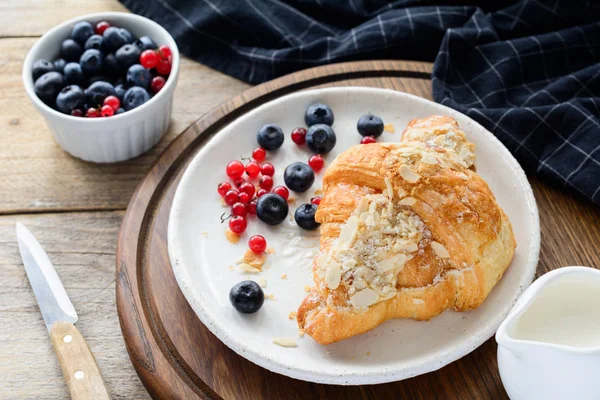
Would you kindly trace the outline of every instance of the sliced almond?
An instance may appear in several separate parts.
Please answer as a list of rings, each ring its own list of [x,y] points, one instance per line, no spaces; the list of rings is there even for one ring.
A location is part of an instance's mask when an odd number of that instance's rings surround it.
[[[406,196],[406,191],[401,187],[400,187],[397,192],[399,197],[400,198],[404,198],[402,197]]]
[[[351,303],[354,307],[359,309],[366,308],[375,303],[376,303],[379,298],[378,293],[372,289],[366,288],[353,295],[350,299]]]
[[[400,168],[400,174],[403,179],[410,183],[415,183],[419,180],[421,176],[408,167],[406,164],[402,164]]]
[[[469,177],[465,174],[461,172],[460,172],[457,174],[459,178],[466,181],[467,180],[469,180]]]
[[[421,160],[423,163],[433,165],[438,164],[438,159],[434,156],[428,153],[426,153],[422,156]]]
[[[242,271],[250,273],[259,273],[260,271],[259,269],[254,267],[249,264],[245,263],[241,263],[240,265],[239,263],[239,267]]]
[[[395,268],[402,270],[406,261],[406,255],[404,254],[399,254],[399,255],[389,258],[382,262],[379,266],[382,271],[386,272]]]
[[[448,251],[445,247],[444,245],[435,241],[432,241],[430,245],[438,257],[443,258],[449,258],[450,256],[449,252]]]
[[[291,338],[277,338],[273,340],[273,343],[279,346],[289,348],[293,348],[297,347],[297,344],[295,340]]]
[[[424,304],[425,302],[424,300],[420,299],[414,299],[412,300],[413,304],[417,305]]]
[[[266,254],[275,254],[275,252],[274,248],[273,248],[269,246],[265,251]]]
[[[258,281],[258,283],[261,288],[265,288],[267,286],[267,282],[264,278],[260,278]]]
[[[391,199],[392,199],[394,195],[393,188],[392,184],[389,178],[385,177],[384,179],[387,189],[388,198]]]
[[[366,283],[363,279],[357,278],[355,278],[352,284],[353,288],[356,290],[361,290],[367,287]]]
[[[395,128],[393,124],[384,124],[384,132],[395,133]]]
[[[397,203],[400,205],[407,206],[411,206],[415,204],[417,200],[413,197],[407,197],[405,198],[404,198]]]
[[[399,251],[404,251],[408,253],[410,253],[414,252],[418,250],[418,245],[415,243],[408,243],[406,244],[400,245],[396,245],[394,246],[394,250]]]
[[[304,291],[308,293],[309,291],[310,293],[311,289],[310,285],[305,285],[304,287]]]
[[[328,265],[325,276],[325,282],[330,289],[335,290],[339,285],[341,281],[341,271],[339,263],[333,262]]]
[[[353,241],[357,234],[360,221],[357,216],[351,216],[344,225],[341,230],[339,238],[339,242],[342,244],[349,244]]]
[[[296,318],[297,312],[295,311],[293,311],[289,313],[288,318],[288,319],[292,320],[295,320]]]

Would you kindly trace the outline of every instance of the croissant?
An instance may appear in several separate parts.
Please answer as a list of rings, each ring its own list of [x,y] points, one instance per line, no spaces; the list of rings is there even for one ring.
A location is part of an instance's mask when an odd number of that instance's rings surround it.
[[[516,244],[511,225],[485,181],[474,170],[475,155],[473,143],[469,142],[454,119],[445,115],[410,121],[399,143],[377,143],[354,146],[338,156],[327,169],[323,181],[323,196],[315,217],[320,224],[320,251],[313,264],[314,286],[298,308],[297,317],[299,327],[321,344],[328,344],[369,331],[388,319],[397,318],[429,319],[450,308],[459,311],[474,309],[482,303],[508,267],[513,257]]]

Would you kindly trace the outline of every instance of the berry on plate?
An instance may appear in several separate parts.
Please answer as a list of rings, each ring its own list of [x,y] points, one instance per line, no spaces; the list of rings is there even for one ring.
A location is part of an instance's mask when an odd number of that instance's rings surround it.
[[[218,184],[217,190],[219,194],[219,195],[224,196],[232,187],[230,183],[228,182],[222,182]]]
[[[320,103],[316,103],[308,107],[305,114],[305,122],[309,127],[316,124],[321,124],[332,125],[334,121],[334,116],[332,111],[327,105]]]
[[[324,159],[321,156],[317,154],[310,157],[308,161],[308,165],[316,172],[319,172],[323,167],[325,163]]]
[[[284,221],[288,214],[289,209],[287,201],[282,197],[276,194],[270,193],[262,196],[258,199],[256,213],[257,211],[257,217],[263,222],[269,225],[276,225]]]
[[[224,200],[226,204],[231,206],[239,201],[239,193],[236,189],[231,189],[226,192],[226,193],[224,197]]]
[[[266,151],[265,149],[261,147],[258,147],[252,151],[252,156],[257,162],[261,162],[265,160],[266,156]]]
[[[237,202],[232,205],[232,215],[237,216],[245,217],[247,213],[247,208],[245,204],[241,202]]]
[[[271,191],[275,194],[279,195],[285,199],[286,200],[288,200],[289,196],[289,190],[284,186],[277,186]]]
[[[274,184],[273,178],[271,176],[265,175],[267,176],[262,176],[259,180],[259,187],[263,189],[269,191],[271,190]]]
[[[322,197],[320,196],[315,196],[311,198],[310,202],[313,204],[318,206],[320,203],[322,199]]]
[[[255,161],[251,161],[246,164],[245,169],[246,173],[250,178],[254,178],[258,176],[260,172],[261,169],[259,164]]]
[[[300,228],[307,230],[313,230],[318,228],[321,225],[315,221],[315,214],[317,210],[317,204],[302,204],[302,205],[296,209],[294,216],[295,221]]]
[[[233,232],[239,234],[243,233],[246,229],[247,227],[247,223],[244,217],[240,216],[233,216],[229,221],[229,229]]]
[[[75,109],[83,108],[85,101],[85,95],[83,90],[79,86],[75,85],[70,85],[64,87],[58,94],[56,98],[56,106],[62,113],[69,114]]]
[[[282,145],[284,141],[284,136],[283,132],[279,126],[272,124],[268,124],[263,126],[258,130],[257,135],[257,140],[258,144],[266,150],[271,151],[279,149]]]
[[[248,213],[254,215],[256,214],[257,202],[258,200],[254,199],[256,200],[252,200],[249,204],[248,202],[247,210],[248,208]]]
[[[357,130],[361,136],[372,136],[376,138],[382,134],[384,129],[384,125],[383,120],[379,117],[369,113],[360,117],[357,123]]]
[[[252,196],[245,192],[239,192],[239,196],[238,198],[239,202],[245,204],[249,203],[252,198]]]
[[[259,198],[269,193],[269,191],[261,188],[262,189],[257,190],[256,195],[257,198]]]
[[[306,129],[301,127],[297,127],[299,128],[296,128],[292,131],[291,136],[292,141],[298,145],[302,145],[305,144],[306,140]]]
[[[273,176],[275,172],[275,170],[274,166],[270,163],[266,163],[261,166],[261,174],[264,176]]]
[[[324,154],[329,152],[335,147],[336,141],[336,136],[333,130],[329,125],[323,124],[317,124],[310,127],[307,133],[306,138],[306,142],[308,147],[314,152],[318,154]]]
[[[245,170],[244,166],[241,161],[236,160],[232,160],[234,161],[229,162],[226,167],[226,173],[228,177],[234,180],[240,178],[243,174]]]
[[[235,186],[239,188],[242,184],[246,182],[243,178],[239,177],[241,178],[234,179],[234,182]]]
[[[148,92],[143,88],[138,86],[134,86],[127,90],[123,98],[123,106],[127,111],[131,110],[140,106],[150,99]]]
[[[378,141],[372,136],[365,136],[361,141],[360,143],[363,144],[368,144],[375,143]]]
[[[293,191],[298,192],[304,192],[308,190],[312,185],[315,179],[314,171],[306,164],[302,162],[296,162],[291,164],[285,169],[284,174],[284,180],[287,187]]]
[[[248,182],[243,182],[239,187],[240,192],[242,192],[247,193],[250,197],[254,196],[255,192],[256,189],[254,185]]]
[[[257,312],[262,306],[264,302],[264,293],[260,286],[256,282],[249,280],[243,281],[233,286],[229,294],[229,299],[234,308],[241,313],[250,314]]]
[[[266,240],[263,236],[259,235],[254,235],[249,239],[248,244],[251,251],[257,254],[261,254],[262,253],[266,250],[267,244]]]

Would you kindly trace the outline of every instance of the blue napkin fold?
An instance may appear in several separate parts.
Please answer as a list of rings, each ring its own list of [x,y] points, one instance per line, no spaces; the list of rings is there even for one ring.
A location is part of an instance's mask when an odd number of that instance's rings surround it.
[[[516,157],[526,171],[600,205],[600,2],[577,0],[465,1],[452,5],[445,1],[409,0],[390,1],[372,0],[207,0],[197,1],[175,0],[120,0],[126,7],[163,25],[175,38],[183,54],[220,71],[251,83],[258,83],[305,68],[336,62],[367,59],[405,59],[434,61],[432,80],[434,100],[463,112],[493,132]]]

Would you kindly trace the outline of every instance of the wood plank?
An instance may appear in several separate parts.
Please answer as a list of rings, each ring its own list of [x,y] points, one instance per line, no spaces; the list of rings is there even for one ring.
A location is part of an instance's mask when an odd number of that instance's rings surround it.
[[[118,320],[115,299],[115,266],[116,237],[124,212],[98,212],[94,213],[67,213],[30,216],[17,215],[0,217],[0,294],[0,397],[4,399],[68,399],[68,391],[35,298],[23,267],[16,242],[14,225],[17,220],[24,223],[34,234],[48,253],[69,295],[79,316],[77,326],[95,355],[112,399],[144,399],[149,397],[133,368],[125,348]]]
[[[0,37],[35,36],[40,36],[56,25],[65,21],[76,17],[82,15],[100,12],[116,11],[121,12],[125,12],[128,10],[116,0],[97,0],[91,1],[69,0],[35,0],[31,1],[15,0],[4,0],[0,2],[0,13],[5,21],[10,21],[10,23],[5,23],[0,26]]]
[[[175,93],[171,126],[164,138],[154,149],[135,159],[120,164],[102,165],[88,163],[71,157],[55,143],[43,119],[37,112],[26,96],[21,79],[22,62],[28,50],[36,40],[29,38],[14,39],[0,39],[0,65],[3,65],[4,77],[0,83],[0,103],[2,128],[0,162],[0,214],[68,210],[124,209],[137,185],[157,157],[174,137],[199,117],[228,98],[238,94],[249,86],[244,83],[185,58],[182,61],[179,81]]]

